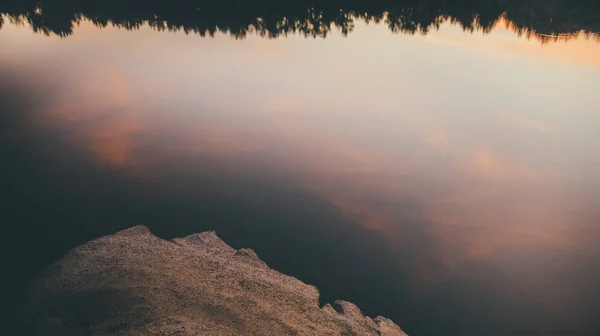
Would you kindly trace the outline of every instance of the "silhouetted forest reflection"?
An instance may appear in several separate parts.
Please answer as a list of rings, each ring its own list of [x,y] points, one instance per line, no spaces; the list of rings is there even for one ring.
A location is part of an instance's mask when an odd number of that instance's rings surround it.
[[[227,33],[237,38],[244,38],[249,32],[272,38],[296,34],[301,34],[308,37],[326,37],[335,29],[346,35],[353,31],[355,20],[386,24],[393,33],[412,34],[425,34],[438,28],[442,22],[450,21],[461,26],[463,30],[488,32],[501,20],[505,21],[516,33],[545,42],[568,39],[581,35],[597,37],[600,30],[600,6],[597,1],[573,0],[540,1],[496,0],[491,1],[473,0],[456,1],[440,0],[353,1],[335,0],[310,1],[304,0],[288,2],[265,0],[235,0],[213,1],[193,0],[155,1],[124,0],[94,1],[3,0],[0,4],[0,12],[6,15],[12,22],[29,23],[35,32],[66,37],[72,34],[74,26],[86,18],[101,28],[111,25],[127,29],[136,29],[146,24],[159,31],[183,31],[204,36],[213,36],[219,32]],[[4,23],[0,17],[0,27]]]

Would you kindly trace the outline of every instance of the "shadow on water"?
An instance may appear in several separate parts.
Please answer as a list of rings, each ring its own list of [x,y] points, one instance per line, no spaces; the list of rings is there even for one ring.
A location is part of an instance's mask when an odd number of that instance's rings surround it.
[[[1,0],[0,13],[4,13],[13,22],[28,22],[36,32],[66,36],[72,34],[74,25],[84,19],[90,20],[99,27],[111,25],[127,29],[136,29],[147,23],[156,30],[181,31],[213,37],[217,32],[224,32],[241,39],[249,33],[255,33],[272,38],[295,33],[315,37],[326,37],[335,28],[345,35],[353,31],[355,20],[383,23],[393,32],[407,34],[425,33],[438,28],[442,22],[448,20],[459,25],[466,31],[480,30],[488,33],[501,17],[507,19],[518,34],[537,39],[543,42],[568,39],[581,33],[596,37],[600,30],[600,6],[597,1],[577,0],[539,1],[501,0],[471,0],[459,1],[437,0],[422,1],[414,0],[389,0],[363,1],[341,0],[302,0],[290,2],[267,0],[236,0],[214,1],[188,0],[163,1],[159,0],[147,1],[128,0],[124,1],[65,1]]]
[[[367,315],[388,315],[411,335],[548,335],[557,330],[568,335],[593,335],[600,329],[593,315],[598,312],[599,292],[592,288],[584,312],[573,321],[561,315],[554,321],[548,321],[548,312],[537,308],[548,306],[538,302],[513,302],[517,294],[505,286],[507,270],[493,263],[475,261],[462,266],[460,278],[451,278],[424,296],[414,293],[408,266],[415,257],[435,262],[434,258],[427,255],[427,248],[436,244],[435,237],[428,236],[428,222],[410,223],[405,231],[414,248],[396,249],[382,241],[382,237],[347,217],[331,203],[306,191],[288,187],[284,177],[208,175],[168,176],[168,180],[146,182],[128,178],[109,168],[94,164],[86,153],[68,144],[66,139],[55,132],[31,129],[31,123],[44,101],[31,98],[40,96],[16,80],[6,81],[11,76],[3,75],[0,85],[0,156],[2,164],[0,210],[3,224],[1,250],[3,273],[9,275],[1,288],[2,302],[12,304],[25,284],[44,266],[60,257],[69,249],[88,240],[139,224],[147,225],[158,236],[169,238],[213,229],[234,248],[251,247],[272,267],[319,287],[322,303],[342,298],[357,303]],[[587,274],[560,275],[566,265],[575,265],[574,270],[586,269],[586,265],[594,265],[594,255],[574,255],[567,261],[550,256],[553,261],[544,272],[564,282],[565,289],[580,282],[579,278],[600,279],[600,270],[587,268]],[[553,252],[551,246],[536,256],[524,250],[516,267],[527,269],[540,264]],[[2,316],[10,318],[11,308]]]
[[[258,177],[243,179],[188,177],[181,181],[175,176],[170,182],[186,184],[185,190],[152,186],[121,177],[116,173],[93,164],[83,153],[69,147],[59,135],[41,132],[32,135],[26,121],[35,117],[36,101],[28,98],[33,93],[15,83],[0,84],[1,109],[0,120],[0,150],[3,169],[0,178],[0,208],[2,215],[2,242],[0,246],[4,274],[9,274],[0,290],[5,317],[11,318],[24,286],[41,269],[64,254],[71,248],[88,240],[139,224],[147,225],[154,234],[166,239],[214,229],[233,248],[252,247],[271,267],[317,286],[320,290],[322,304],[342,298],[363,303],[363,309],[371,314],[384,314],[386,301],[400,309],[409,307],[410,301],[394,302],[405,285],[406,274],[390,273],[388,267],[392,261],[385,256],[399,258],[386,251],[379,237],[345,216],[333,205],[301,190],[287,189],[283,183]],[[374,280],[379,283],[393,282],[400,292],[373,294]]]

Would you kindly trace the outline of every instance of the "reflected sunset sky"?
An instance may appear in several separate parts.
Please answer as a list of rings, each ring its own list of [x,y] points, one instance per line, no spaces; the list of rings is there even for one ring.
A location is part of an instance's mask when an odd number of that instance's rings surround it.
[[[600,212],[600,45],[593,37],[546,43],[520,37],[501,20],[490,34],[467,33],[447,22],[426,36],[394,35],[384,26],[357,22],[353,33],[346,37],[334,34],[324,40],[292,36],[272,40],[252,35],[241,41],[222,34],[210,39],[182,33],[157,32],[145,26],[134,32],[111,27],[100,29],[84,20],[67,39],[33,34],[28,27],[6,23],[0,32],[0,73],[3,86],[25,91],[31,98],[27,123],[32,136],[51,133],[63,139],[95,165],[149,185],[148,193],[187,191],[189,180],[197,178],[265,179],[311,194],[336,206],[340,212],[381,238],[390,254],[390,266],[407,268],[413,292],[426,298],[450,283],[502,284],[484,291],[507,299],[533,298],[520,308],[546,307],[544,318],[572,313],[565,326],[580,327],[590,309],[582,298],[598,297]],[[470,266],[489,264],[499,268],[505,279],[474,278]],[[406,256],[396,261],[392,255],[397,252]]]

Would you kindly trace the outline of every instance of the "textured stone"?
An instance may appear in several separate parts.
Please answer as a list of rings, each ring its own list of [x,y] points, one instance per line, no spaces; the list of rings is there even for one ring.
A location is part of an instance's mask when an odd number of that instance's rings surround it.
[[[227,245],[212,231],[166,241],[153,235],[144,226],[138,226],[87,243],[72,250],[40,274],[30,286],[24,308],[27,329],[22,330],[27,334],[38,335],[285,335],[407,335],[390,320],[379,316],[374,319],[364,316],[357,306],[345,301],[336,301],[333,306],[328,304],[320,309],[318,289],[294,278],[270,269],[251,249],[236,250]]]

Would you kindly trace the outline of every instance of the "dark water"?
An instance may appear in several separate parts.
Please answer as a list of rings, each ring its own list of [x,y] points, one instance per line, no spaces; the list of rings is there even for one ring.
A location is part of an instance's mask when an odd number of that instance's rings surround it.
[[[0,292],[7,317],[27,280],[74,245],[142,223],[164,239],[213,229],[234,248],[251,247],[272,267],[319,287],[323,303],[342,298],[356,303],[369,315],[387,315],[411,335],[600,335],[600,121],[600,57],[598,4],[579,1],[530,2],[508,1],[355,2],[329,1],[281,5],[274,2],[132,1],[101,1],[57,2],[0,1],[0,159],[0,212],[3,285]]]

